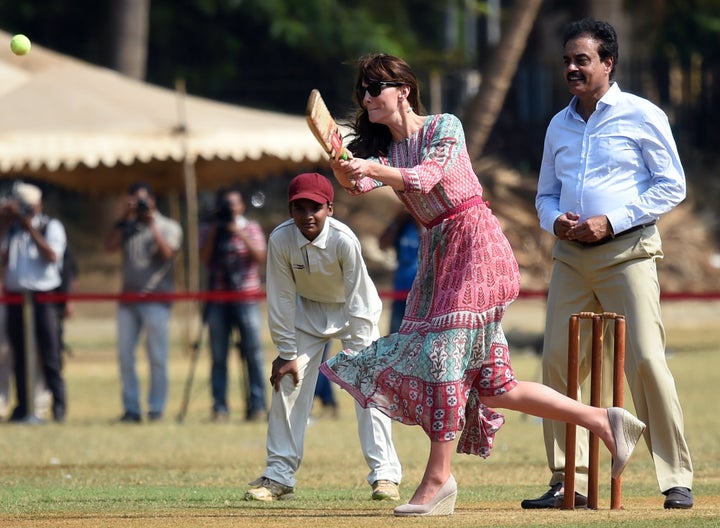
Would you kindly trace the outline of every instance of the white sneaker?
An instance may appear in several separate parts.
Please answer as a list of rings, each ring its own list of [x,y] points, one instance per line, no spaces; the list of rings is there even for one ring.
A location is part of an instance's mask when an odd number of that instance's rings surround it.
[[[251,487],[245,494],[244,498],[249,501],[256,500],[260,501],[289,500],[294,499],[294,488],[289,486],[284,485],[278,482],[263,476],[249,483]]]

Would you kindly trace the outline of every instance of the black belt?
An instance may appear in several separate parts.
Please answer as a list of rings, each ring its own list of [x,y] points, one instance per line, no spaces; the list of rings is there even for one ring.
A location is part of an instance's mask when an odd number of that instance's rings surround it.
[[[610,241],[654,225],[657,223],[654,219],[653,221],[635,226],[621,232],[613,236],[608,236],[604,238],[594,242],[578,242],[582,245],[591,247],[594,246],[598,246],[606,243]]]

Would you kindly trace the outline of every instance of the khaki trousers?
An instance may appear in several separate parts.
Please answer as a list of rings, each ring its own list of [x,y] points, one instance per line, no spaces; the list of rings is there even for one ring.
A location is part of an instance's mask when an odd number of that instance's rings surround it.
[[[543,383],[566,394],[567,374],[568,320],[571,314],[585,311],[618,313],[626,316],[626,351],[625,374],[638,418],[647,424],[644,436],[653,458],[660,492],[675,486],[692,488],[693,470],[689,450],[685,439],[683,414],[674,381],[665,359],[665,332],[661,318],[660,292],[655,261],[663,256],[660,236],[655,225],[618,237],[598,246],[584,246],[575,242],[558,240],[553,251],[553,266],[548,295],[543,360]],[[565,448],[565,423],[545,420],[544,434],[548,463],[553,474],[549,485],[564,481]],[[586,495],[588,462],[587,429],[577,428],[577,464],[576,491]],[[588,377],[590,369],[590,338],[581,340],[579,376],[580,383]],[[581,326],[581,332],[590,333],[590,326]]]

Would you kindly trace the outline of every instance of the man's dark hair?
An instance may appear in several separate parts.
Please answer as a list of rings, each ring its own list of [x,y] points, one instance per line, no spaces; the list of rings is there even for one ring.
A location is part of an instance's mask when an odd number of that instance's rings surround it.
[[[244,197],[242,192],[239,187],[231,186],[224,186],[217,189],[215,193],[215,204],[217,208],[224,200],[226,195],[232,193],[237,193],[240,197],[242,201],[244,201]]]
[[[613,80],[618,60],[618,44],[616,31],[613,26],[606,22],[587,18],[569,23],[566,27],[563,36],[563,47],[570,41],[582,36],[589,36],[598,42],[598,53],[601,60],[604,60],[610,57],[613,59],[613,66],[609,76],[610,80]]]
[[[155,196],[151,186],[145,182],[136,182],[131,185],[128,190],[128,194],[132,195],[136,194],[139,190],[144,189],[149,196],[153,197]]]

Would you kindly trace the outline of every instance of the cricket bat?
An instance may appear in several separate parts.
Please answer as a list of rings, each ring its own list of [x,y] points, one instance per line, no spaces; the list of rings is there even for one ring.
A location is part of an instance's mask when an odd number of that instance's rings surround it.
[[[347,161],[348,155],[344,148],[342,135],[340,134],[338,125],[332,116],[320,93],[317,89],[313,89],[310,94],[307,102],[306,113],[306,118],[310,129],[320,144],[329,156],[333,159],[341,158]]]

